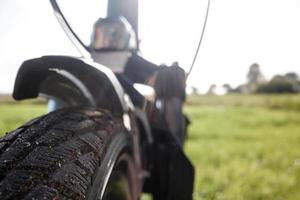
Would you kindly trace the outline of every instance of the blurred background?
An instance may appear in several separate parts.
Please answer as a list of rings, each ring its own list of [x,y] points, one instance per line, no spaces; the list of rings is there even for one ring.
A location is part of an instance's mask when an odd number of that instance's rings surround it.
[[[205,34],[194,69],[188,81],[188,98],[185,109],[192,121],[185,150],[196,168],[196,178],[194,192],[194,200],[207,199],[300,199],[300,82],[298,74],[300,73],[300,0],[212,0]],[[47,112],[46,102],[41,99],[32,101],[18,102],[13,101],[10,96],[18,68],[24,60],[45,55],[65,55],[80,56],[58,24],[48,1],[28,0],[0,0],[0,134],[4,134],[32,118]],[[140,0],[139,27],[139,34],[141,53],[145,58],[157,64],[170,64],[175,61],[187,71],[190,66],[199,41],[204,21],[207,1],[203,0],[150,0],[152,1]],[[105,15],[104,0],[66,1],[61,4],[74,29],[85,43],[89,45],[93,23],[100,17]]]

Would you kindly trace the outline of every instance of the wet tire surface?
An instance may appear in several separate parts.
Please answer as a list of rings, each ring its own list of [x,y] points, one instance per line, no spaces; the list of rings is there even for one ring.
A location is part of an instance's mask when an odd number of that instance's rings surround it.
[[[37,200],[42,199],[85,199],[89,188],[93,182],[93,176],[97,166],[101,165],[101,159],[104,157],[107,146],[114,135],[120,133],[123,128],[122,121],[115,117],[113,117],[109,111],[82,108],[58,110],[57,111],[33,120],[6,135],[0,139],[0,200],[24,199],[29,200],[33,199]]]

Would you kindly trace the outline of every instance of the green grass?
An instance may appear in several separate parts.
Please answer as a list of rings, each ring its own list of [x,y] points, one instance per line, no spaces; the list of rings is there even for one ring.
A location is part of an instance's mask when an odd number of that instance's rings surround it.
[[[185,147],[187,153],[194,163],[196,170],[196,176],[194,200],[207,199],[275,199],[300,199],[300,125],[300,112],[288,110],[273,110],[264,108],[256,107],[214,106],[192,106],[185,109],[193,121],[190,131],[189,139]]]
[[[187,104],[190,105],[195,105],[218,106],[224,106],[247,107],[257,107],[273,109],[296,110],[300,110],[300,95],[289,94],[283,95],[270,94],[266,95],[245,95],[232,94],[224,96],[189,96]]]
[[[22,104],[10,103],[1,103],[0,106],[0,136],[6,133],[7,132],[12,130],[23,124],[24,122],[29,121],[29,120],[47,112],[47,108],[46,105],[42,104],[20,103]]]
[[[185,150],[195,166],[196,174],[194,193],[194,200],[215,200],[219,199],[234,200],[295,200],[300,199],[300,95],[248,96],[231,95],[223,97],[211,96],[190,97],[185,109],[193,122],[189,130],[189,138],[185,146]],[[25,121],[46,111],[45,105],[37,104],[7,104],[0,104],[0,132],[4,133],[20,125]]]

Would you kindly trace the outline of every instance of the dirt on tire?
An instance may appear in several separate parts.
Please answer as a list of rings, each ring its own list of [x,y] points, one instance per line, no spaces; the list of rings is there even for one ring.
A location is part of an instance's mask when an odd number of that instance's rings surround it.
[[[56,111],[33,120],[13,131],[0,139],[0,199],[5,200],[22,199],[29,200],[33,199],[37,200],[42,199],[85,199],[89,188],[93,182],[93,175],[97,167],[101,164],[101,160],[105,154],[106,149],[110,141],[114,135],[120,133],[124,128],[119,117],[114,117],[109,111],[97,109],[77,108],[69,108]]]

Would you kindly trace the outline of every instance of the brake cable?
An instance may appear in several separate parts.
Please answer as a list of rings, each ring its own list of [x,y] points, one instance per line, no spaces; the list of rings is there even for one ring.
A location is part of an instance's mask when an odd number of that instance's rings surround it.
[[[196,61],[199,50],[202,43],[202,41],[204,34],[205,30],[208,17],[209,13],[210,5],[210,0],[208,0],[207,8],[206,13],[205,20],[204,22],[202,31],[198,45],[193,59],[192,65],[191,65],[189,70],[187,74],[186,75],[186,80],[187,80],[194,66],[195,62]]]

